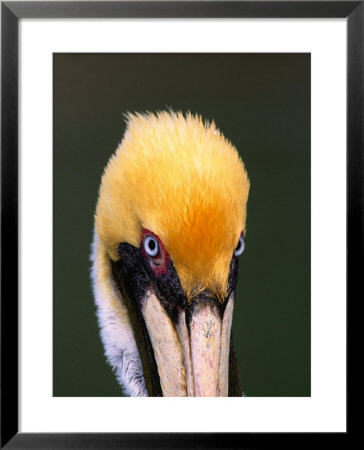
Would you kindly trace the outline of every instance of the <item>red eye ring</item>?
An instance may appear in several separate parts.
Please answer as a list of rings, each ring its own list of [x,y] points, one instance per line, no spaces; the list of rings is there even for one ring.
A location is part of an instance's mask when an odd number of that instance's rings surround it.
[[[168,263],[170,259],[169,255],[166,251],[161,241],[157,235],[151,231],[144,228],[142,234],[142,239],[140,247],[142,253],[148,262],[152,270],[156,276],[159,276],[168,273]]]

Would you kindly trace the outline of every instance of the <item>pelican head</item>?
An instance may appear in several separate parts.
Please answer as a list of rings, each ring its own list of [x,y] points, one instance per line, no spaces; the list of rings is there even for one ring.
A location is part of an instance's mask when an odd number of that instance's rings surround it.
[[[126,132],[120,145],[107,164],[101,182],[95,216],[95,229],[92,255],[93,265],[92,271],[93,285],[101,336],[107,358],[126,393],[133,396],[236,396],[241,394],[231,334],[232,315],[235,298],[239,257],[244,249],[244,242],[249,181],[243,164],[235,148],[212,123],[205,122],[197,115],[167,112],[153,114],[129,114]]]

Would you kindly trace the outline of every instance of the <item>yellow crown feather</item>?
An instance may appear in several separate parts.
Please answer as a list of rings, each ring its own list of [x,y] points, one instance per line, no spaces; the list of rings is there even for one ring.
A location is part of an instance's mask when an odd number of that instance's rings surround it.
[[[102,178],[95,218],[96,228],[101,244],[113,261],[118,259],[118,245],[123,241],[138,247],[141,242],[142,228],[147,229],[158,235],[175,266],[183,288],[189,298],[204,289],[209,289],[221,298],[226,294],[227,282],[230,262],[241,233],[245,229],[247,200],[249,191],[249,180],[243,164],[235,148],[220,132],[213,123],[206,123],[198,116],[190,114],[160,112],[155,114],[129,114],[126,133],[119,147],[109,161]]]

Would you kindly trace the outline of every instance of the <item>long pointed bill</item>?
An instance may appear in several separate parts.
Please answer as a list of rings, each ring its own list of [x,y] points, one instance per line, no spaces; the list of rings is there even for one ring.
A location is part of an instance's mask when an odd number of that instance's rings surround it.
[[[152,345],[160,379],[163,396],[228,396],[228,378],[230,339],[234,299],[230,296],[222,317],[216,302],[212,301],[195,302],[187,324],[185,310],[179,309],[177,322],[174,324],[154,293],[149,293],[143,303],[142,312]]]
[[[155,359],[157,364],[163,396],[168,397],[172,396],[174,397],[187,396],[186,383],[186,376],[181,347],[173,324],[170,318],[162,306],[155,294],[149,293],[145,299],[142,309],[142,314],[146,325],[153,349]]]

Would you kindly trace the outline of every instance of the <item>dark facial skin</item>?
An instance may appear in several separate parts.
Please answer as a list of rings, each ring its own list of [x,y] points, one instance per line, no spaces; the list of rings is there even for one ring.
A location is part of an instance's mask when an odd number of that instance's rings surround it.
[[[143,367],[145,381],[149,396],[163,396],[159,380],[158,370],[149,336],[140,309],[147,292],[150,288],[154,291],[173,323],[176,323],[179,308],[185,309],[187,325],[189,325],[189,319],[193,313],[194,305],[198,302],[215,302],[222,315],[226,306],[227,300],[231,293],[235,294],[238,274],[238,258],[233,256],[231,261],[228,281],[229,285],[227,299],[222,303],[217,300],[208,292],[202,292],[189,303],[181,286],[178,275],[171,259],[157,236],[148,230],[144,230],[141,244],[138,248],[126,243],[121,243],[118,248],[119,260],[112,263],[112,270],[114,279],[126,303]],[[234,349],[231,337],[229,367],[229,396],[241,396],[241,391]],[[158,240],[159,252],[155,257],[150,257],[146,252],[143,244],[145,236],[149,234]]]

